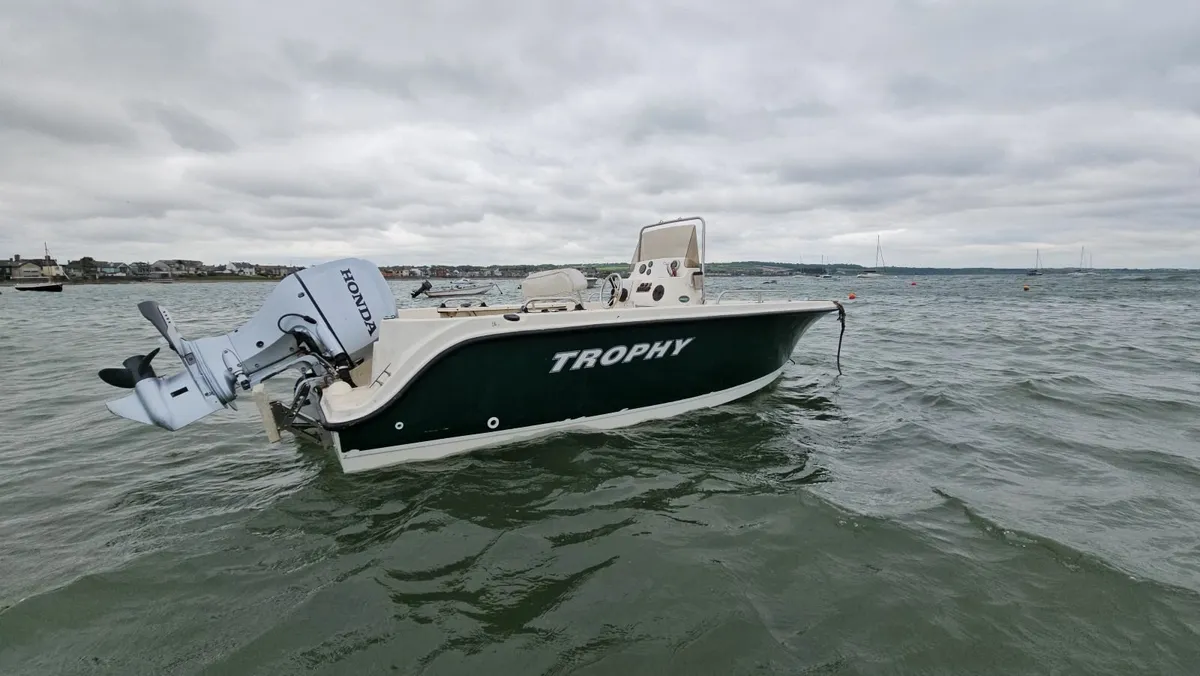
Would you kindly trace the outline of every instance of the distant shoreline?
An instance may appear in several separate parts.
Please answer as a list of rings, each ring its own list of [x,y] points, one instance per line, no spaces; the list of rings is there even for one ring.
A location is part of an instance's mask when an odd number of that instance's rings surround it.
[[[211,277],[177,277],[165,284],[180,283],[207,283],[230,282],[236,283],[255,282],[278,282],[281,278],[230,276],[225,278]],[[146,279],[110,278],[102,278],[100,279],[78,280],[64,280],[57,282],[67,286],[96,285],[154,284],[163,284],[164,282]],[[5,280],[0,287],[9,287],[25,283],[45,283],[22,280]]]
[[[880,269],[884,277],[977,275],[982,276],[1028,276],[1026,269],[980,268],[915,268],[888,267]],[[731,264],[710,263],[707,276],[723,278],[729,277],[784,278],[796,277],[817,278],[812,271],[795,269],[775,272],[768,272],[752,269],[721,269]],[[166,284],[183,283],[278,283],[283,278],[234,275],[223,276],[185,276],[175,277]],[[1089,270],[1097,274],[1200,274],[1200,269],[1174,268],[1141,269],[1137,268],[1098,268]],[[101,278],[84,280],[63,280],[59,282],[66,286],[96,285],[163,284],[156,279]],[[419,283],[427,279],[433,281],[453,281],[460,277],[412,276],[384,276],[388,282]],[[489,276],[467,277],[472,282],[485,283],[495,281],[524,280],[524,275]],[[1078,269],[1077,268],[1041,268],[1044,277],[1066,276]],[[846,267],[843,273],[833,274],[832,278],[854,279],[861,269]],[[0,282],[0,288],[10,288],[27,281],[10,279]],[[601,271],[600,277],[607,276],[608,272]]]
[[[73,280],[63,283],[73,285],[98,285],[121,284],[146,284],[199,283],[231,282],[236,283],[278,281],[283,278],[254,277],[231,275],[226,277],[210,277],[206,276],[186,277],[175,277],[168,281],[163,281],[151,279],[134,279],[106,278],[86,280]]]

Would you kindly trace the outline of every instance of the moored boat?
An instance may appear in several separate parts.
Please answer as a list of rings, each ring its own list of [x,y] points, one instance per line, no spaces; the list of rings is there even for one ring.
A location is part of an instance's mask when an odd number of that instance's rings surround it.
[[[61,269],[55,260],[51,258],[48,249],[48,245],[44,244],[44,256],[41,266],[42,275],[19,278],[24,282],[13,285],[16,291],[47,292],[63,292],[63,285],[61,281],[56,281],[55,276],[64,277]]]
[[[1070,276],[1092,276],[1096,273],[1091,269],[1090,262],[1085,268],[1085,248],[1081,246],[1080,265],[1076,270],[1067,274]]]
[[[855,276],[858,278],[864,278],[866,279],[883,277],[882,273],[878,271],[880,269],[880,263],[883,259],[881,243],[878,235],[877,238],[877,242],[875,268],[865,269]]]
[[[20,291],[51,292],[63,292],[63,284],[59,282],[55,282],[47,278],[38,278],[46,281],[39,281],[28,283],[14,285],[15,290]]]
[[[1035,267],[1027,272],[1027,276],[1044,276],[1041,268],[1040,249],[1037,249],[1035,257]]]
[[[494,288],[499,289],[495,283],[479,284],[471,282],[465,279],[461,279],[449,286],[440,289],[436,288],[427,280],[410,295],[414,298],[422,294],[429,298],[441,298],[468,297],[486,294]]]
[[[113,414],[174,431],[232,403],[239,393],[253,392],[269,439],[277,441],[282,430],[309,435],[332,446],[344,472],[363,471],[405,462],[435,459],[480,448],[571,429],[611,429],[726,403],[764,388],[779,377],[801,336],[822,316],[843,310],[836,301],[726,301],[705,297],[704,220],[693,216],[643,227],[627,278],[615,273],[603,279],[600,302],[585,302],[586,277],[570,267],[532,275],[523,281],[521,303],[397,310],[389,285],[372,263],[349,258],[307,268],[283,279],[252,319],[232,333],[193,341],[183,339],[166,312],[151,300],[138,305],[184,363],[184,370],[172,376],[158,377],[150,364],[157,351],[125,359],[124,367],[100,371],[103,381],[135,392],[107,404]],[[290,402],[268,401],[262,382],[291,368],[299,371]],[[469,405],[446,405],[447,400],[461,400],[464,387],[471,392]]]

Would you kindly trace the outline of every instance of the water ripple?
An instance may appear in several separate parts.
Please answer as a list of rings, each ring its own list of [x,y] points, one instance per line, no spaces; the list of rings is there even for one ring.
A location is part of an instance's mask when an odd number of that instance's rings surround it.
[[[271,287],[263,284],[73,287],[60,296],[3,294],[0,348],[14,385],[4,389],[0,476],[0,674],[497,673],[1047,673],[1080,674],[1190,673],[1200,655],[1200,555],[1194,533],[1200,514],[1200,320],[1197,275],[1039,279],[1024,293],[1025,279],[940,277],[909,286],[901,280],[786,280],[804,296],[841,298],[854,291],[839,377],[833,358],[838,325],[822,321],[805,337],[777,385],[730,406],[613,432],[567,434],[443,461],[346,477],[326,451],[294,440],[267,445],[252,411],[222,412],[172,435],[112,418],[100,403],[113,394],[94,374],[159,340],[134,307],[151,290],[174,313],[187,336],[220,332],[248,317]],[[392,284],[405,305],[408,284]]]

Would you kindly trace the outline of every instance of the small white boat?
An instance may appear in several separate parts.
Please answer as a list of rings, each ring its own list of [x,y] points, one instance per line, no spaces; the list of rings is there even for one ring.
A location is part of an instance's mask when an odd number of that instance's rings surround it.
[[[431,283],[427,280],[416,290],[410,295],[414,298],[422,294],[429,298],[443,298],[476,296],[485,294],[494,288],[499,292],[499,287],[494,283],[480,284],[471,282],[464,278],[459,280],[446,288],[438,289],[433,288]]]

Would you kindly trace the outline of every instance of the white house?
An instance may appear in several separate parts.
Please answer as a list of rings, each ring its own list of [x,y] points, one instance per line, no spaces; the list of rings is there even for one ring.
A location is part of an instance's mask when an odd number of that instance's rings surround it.
[[[111,262],[95,261],[99,276],[104,277],[126,277],[129,273],[129,266],[121,262]]]
[[[155,276],[178,275],[195,275],[203,265],[201,261],[182,259],[163,259],[154,262],[151,266],[152,272]]]

